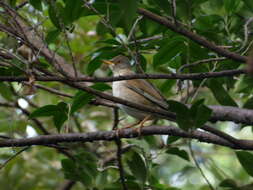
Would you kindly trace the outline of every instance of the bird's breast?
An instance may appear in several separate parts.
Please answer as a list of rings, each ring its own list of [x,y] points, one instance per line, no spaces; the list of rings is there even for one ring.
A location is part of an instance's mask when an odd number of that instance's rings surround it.
[[[127,87],[126,82],[127,81],[117,81],[113,82],[113,96],[129,101],[137,104],[149,106],[150,102],[149,102],[144,98]],[[145,118],[147,115],[147,113],[143,112],[133,108],[120,104],[118,104],[121,109],[128,114],[136,118],[141,120]]]

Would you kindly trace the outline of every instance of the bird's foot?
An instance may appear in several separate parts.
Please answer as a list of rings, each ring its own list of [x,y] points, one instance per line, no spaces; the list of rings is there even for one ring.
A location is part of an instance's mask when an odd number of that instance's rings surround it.
[[[121,138],[120,137],[120,133],[122,129],[120,128],[118,129],[115,130],[116,135],[115,133],[117,139]]]
[[[137,122],[136,122],[130,125],[128,125],[124,127],[116,129],[116,137],[119,138],[120,136],[120,132],[125,129],[131,128],[139,124],[141,122],[139,121]]]
[[[139,124],[140,126],[139,127],[135,129],[137,131],[138,135],[139,138],[141,135],[141,131],[144,126],[145,122],[147,121],[152,117],[149,115],[145,117]]]
[[[137,132],[138,133],[138,137],[141,137],[142,134],[141,131],[144,126],[143,125],[139,127],[134,129],[136,133]]]

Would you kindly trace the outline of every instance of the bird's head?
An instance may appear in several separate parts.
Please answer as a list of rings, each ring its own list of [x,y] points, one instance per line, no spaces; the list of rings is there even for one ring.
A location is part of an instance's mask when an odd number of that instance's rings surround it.
[[[108,64],[114,73],[117,72],[121,71],[122,70],[131,70],[131,67],[129,58],[123,55],[119,55],[115,57],[110,60],[103,60],[103,64],[104,63]]]

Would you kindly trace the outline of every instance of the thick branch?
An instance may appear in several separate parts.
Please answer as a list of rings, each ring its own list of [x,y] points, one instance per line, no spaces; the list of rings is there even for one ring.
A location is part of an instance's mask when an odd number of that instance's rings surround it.
[[[0,147],[18,147],[34,145],[47,145],[64,142],[88,142],[104,140],[105,141],[111,141],[117,139],[117,132],[113,131],[97,131],[99,132],[81,133],[72,133],[66,134],[48,135],[44,136],[44,135],[36,137],[19,139],[12,139],[0,140]],[[188,132],[184,131],[179,128],[171,126],[149,126],[142,128],[141,133],[143,136],[156,135],[170,135],[200,140],[198,141],[202,142],[211,143],[236,149],[253,150],[253,141],[247,140],[238,140],[240,143],[240,145],[235,145],[215,135],[200,131],[197,130],[192,132]],[[119,134],[119,138],[134,138],[139,136],[138,130],[133,129],[122,129]]]

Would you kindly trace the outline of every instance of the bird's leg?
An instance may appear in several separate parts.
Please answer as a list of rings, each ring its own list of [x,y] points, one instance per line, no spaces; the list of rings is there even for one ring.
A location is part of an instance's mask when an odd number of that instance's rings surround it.
[[[140,126],[136,129],[140,137],[141,135],[141,130],[144,126],[145,122],[151,119],[151,115],[147,115],[143,120],[141,120],[140,124],[139,122]]]
[[[131,128],[137,125],[141,124],[142,120],[138,120],[138,121],[134,123],[129,125],[122,128],[120,129],[124,129]]]
[[[119,137],[119,135],[120,131],[124,129],[131,128],[137,125],[141,125],[137,128],[136,129],[139,135],[137,136],[141,136],[141,130],[144,126],[145,122],[151,119],[151,115],[147,115],[143,120],[140,120],[134,123],[129,125],[122,128],[117,129],[116,132],[116,136]]]
[[[134,123],[121,128],[116,129],[116,136],[119,137],[119,134],[121,130],[134,127],[134,126],[139,125],[142,121],[143,120],[138,120],[138,121]]]

